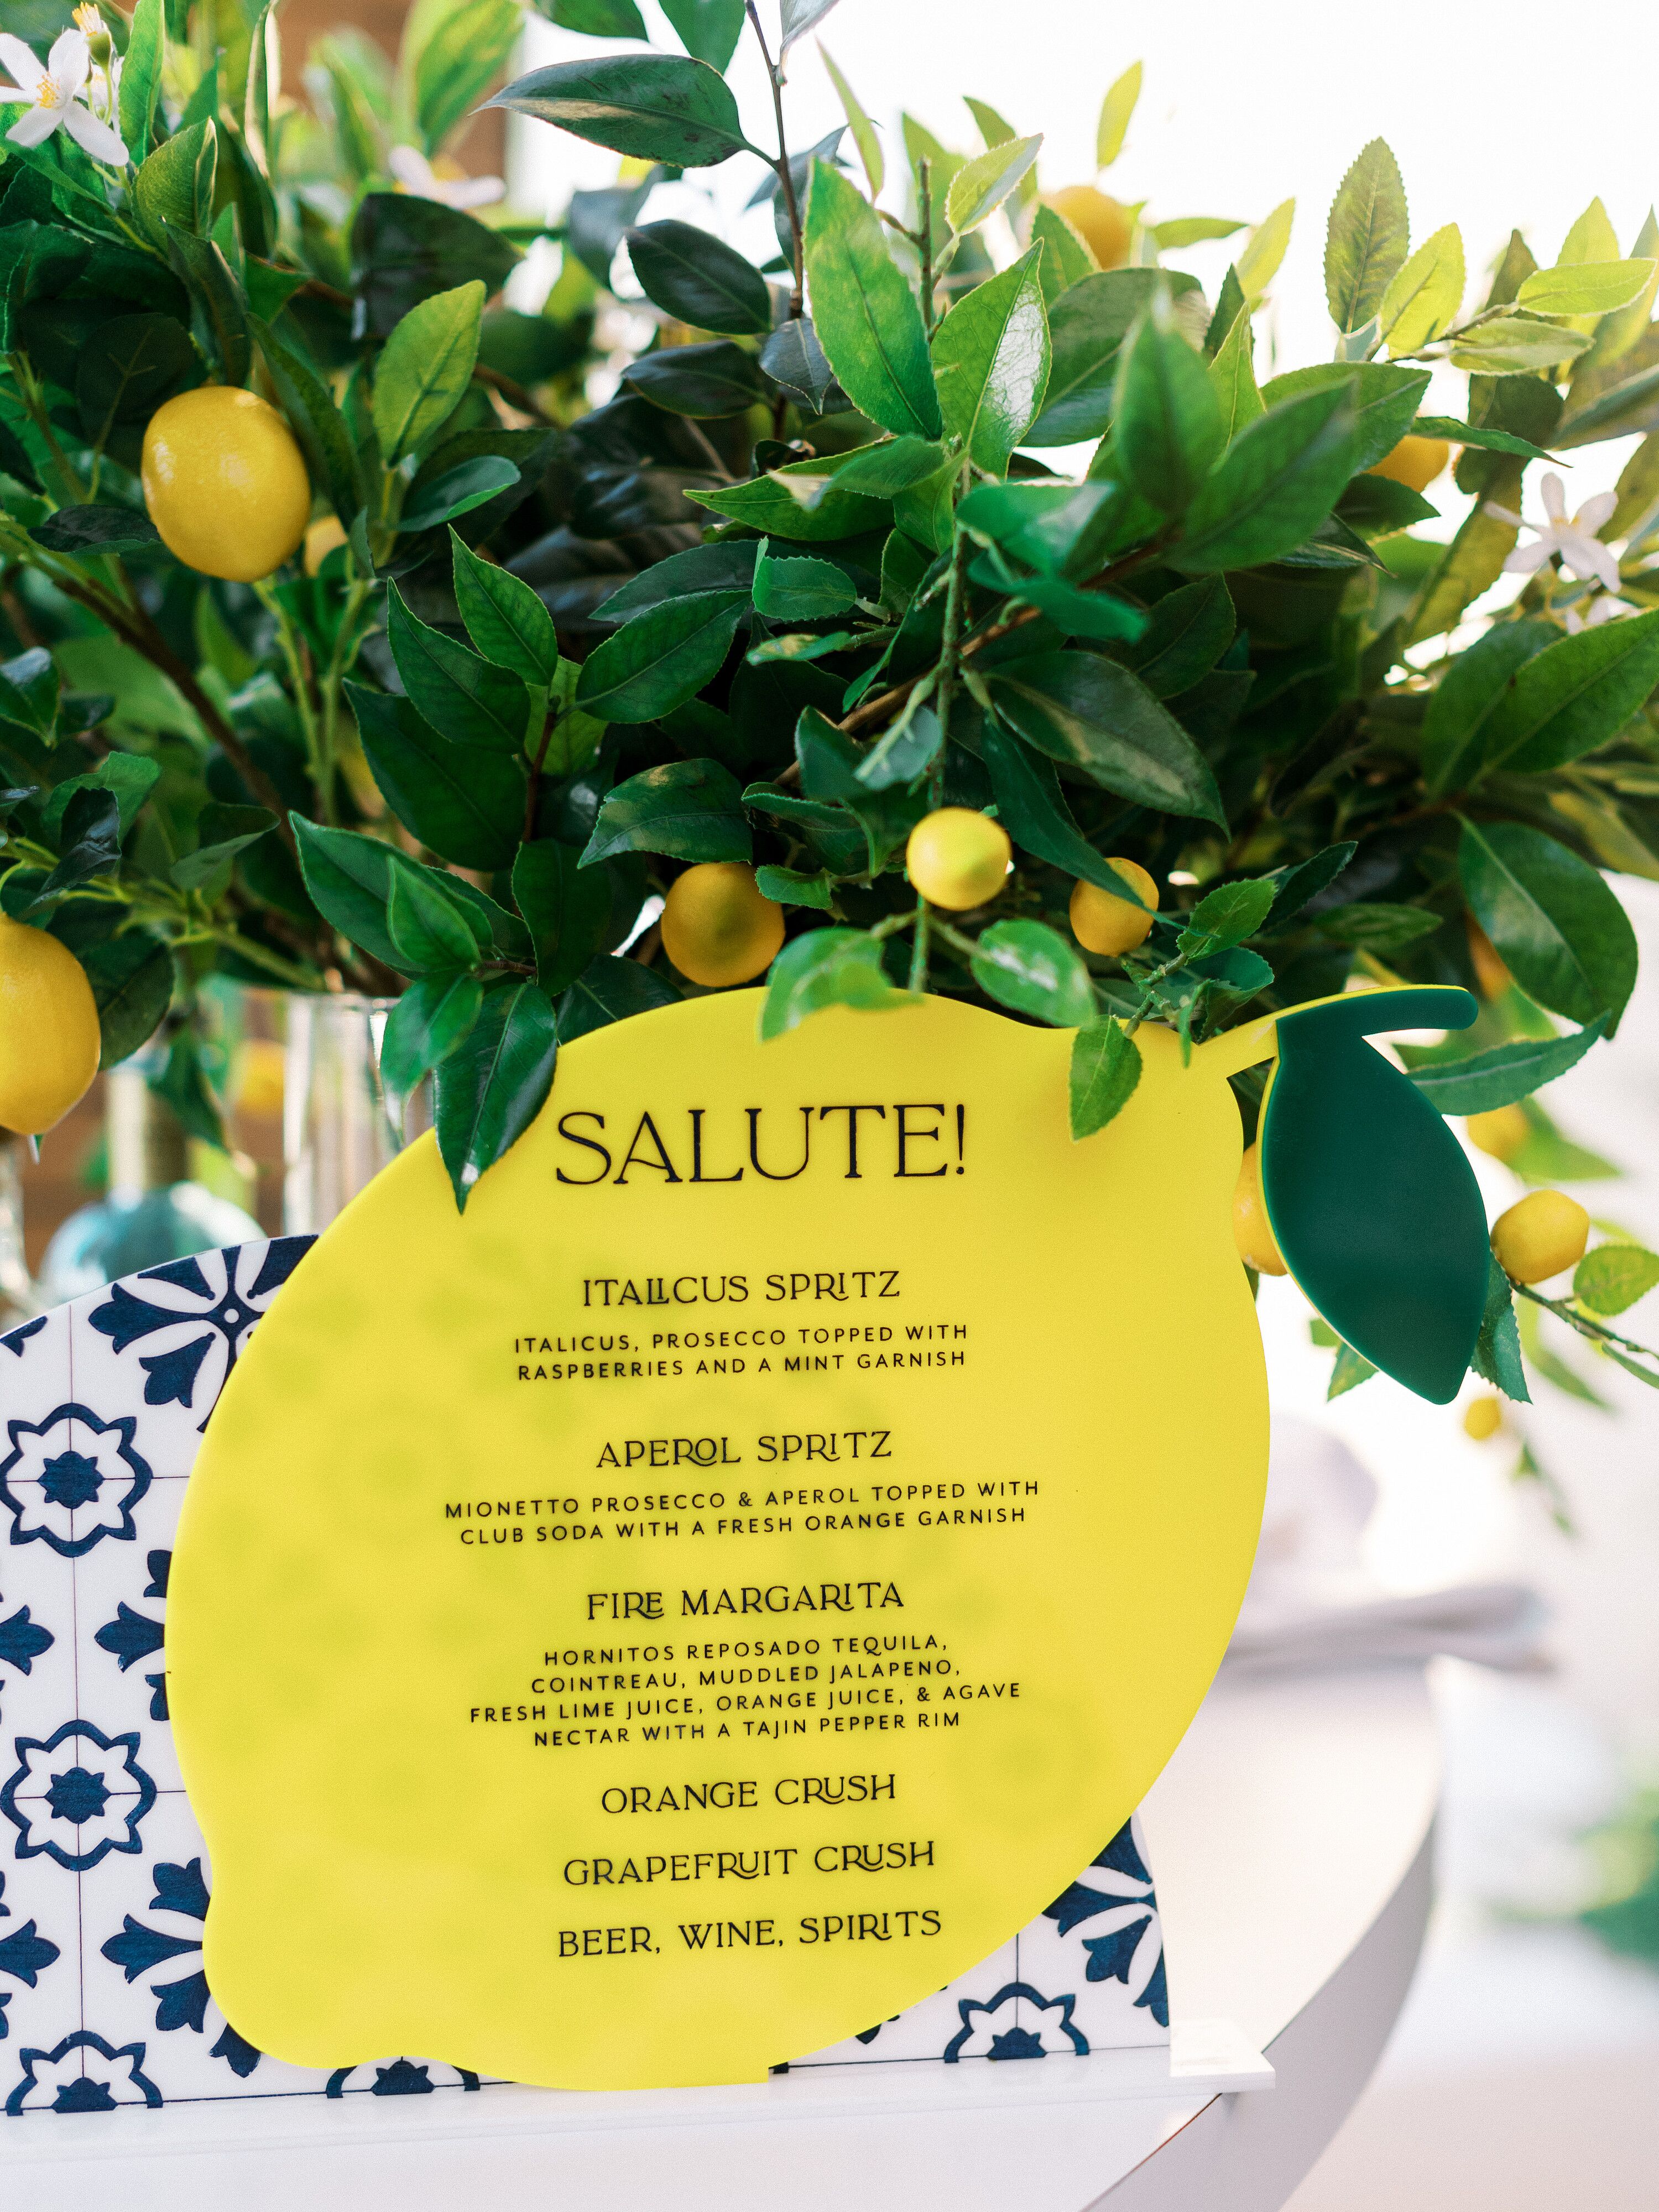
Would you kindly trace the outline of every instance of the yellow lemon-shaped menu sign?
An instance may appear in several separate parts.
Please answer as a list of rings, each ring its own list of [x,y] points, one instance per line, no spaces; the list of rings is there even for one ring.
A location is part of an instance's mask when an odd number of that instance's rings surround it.
[[[215,1413],[185,1503],[169,1599],[169,1692],[186,1784],[215,1869],[205,1965],[236,2029],[285,2060],[333,2067],[404,2049],[532,2083],[613,2087],[746,2080],[887,2018],[982,1960],[1059,1894],[1133,1810],[1185,1730],[1224,1648],[1253,1557],[1265,1476],[1267,1412],[1260,1340],[1229,1225],[1242,1131],[1224,1073],[1146,1028],[1139,1089],[1109,1127],[1077,1145],[1067,1130],[1067,1036],[939,1000],[878,1015],[834,1009],[771,1044],[755,1042],[758,994],[738,993],[635,1017],[568,1047],[541,1118],[458,1212],[431,1139],[408,1151],[327,1231],[276,1301]]]

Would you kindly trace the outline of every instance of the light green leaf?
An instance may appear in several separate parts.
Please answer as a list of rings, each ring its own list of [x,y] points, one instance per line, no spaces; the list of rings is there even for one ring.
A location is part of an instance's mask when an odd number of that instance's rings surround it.
[[[1259,565],[1294,550],[1323,522],[1349,478],[1355,453],[1356,418],[1347,389],[1340,386],[1290,399],[1258,417],[1236,438],[1186,514],[1185,536],[1170,556],[1172,564],[1189,573],[1203,574]]]
[[[1558,267],[1613,261],[1619,256],[1617,235],[1600,197],[1595,198],[1569,230],[1558,258]]]
[[[477,357],[485,288],[477,279],[451,290],[434,295],[415,305],[396,325],[376,361],[371,413],[382,456],[389,467],[420,451],[449,417],[469,387]]]
[[[1236,258],[1235,270],[1248,302],[1254,309],[1281,264],[1291,234],[1296,204],[1294,198],[1279,204],[1252,232],[1242,252]]]
[[[953,231],[963,236],[981,225],[1017,190],[1032,167],[1043,140],[1039,134],[994,146],[981,155],[964,163],[951,181],[946,198],[946,217]]]
[[[1468,337],[1454,344],[1451,355],[1452,366],[1473,374],[1492,375],[1533,374],[1586,351],[1591,341],[1583,332],[1516,316],[1504,316],[1479,326]]]
[[[1179,250],[1199,243],[1219,240],[1233,235],[1247,226],[1235,219],[1200,216],[1170,219],[1152,226],[1152,234],[1161,251]]]
[[[842,386],[867,416],[892,431],[933,439],[940,435],[941,418],[929,367],[927,335],[915,295],[891,258],[876,212],[846,179],[822,160],[814,161],[805,221],[805,256],[815,331]]]
[[[120,131],[132,161],[142,162],[147,155],[165,61],[167,43],[164,0],[139,0],[131,19],[125,55],[122,62],[118,109]]]
[[[1127,1103],[1139,1080],[1142,1065],[1139,1049],[1117,1020],[1109,1018],[1088,1023],[1079,1029],[1073,1045],[1068,1080],[1071,1133],[1075,1141],[1092,1134],[1109,1124]]]
[[[1641,708],[1659,682],[1659,610],[1559,639],[1520,666],[1492,712],[1486,726],[1483,765],[1514,772],[1539,773],[1559,768],[1609,741]]]
[[[804,906],[827,912],[831,908],[831,878],[824,869],[811,874],[774,865],[763,865],[756,870],[756,885],[763,896],[778,904]]]
[[[1331,211],[1325,253],[1326,291],[1331,315],[1340,332],[1358,332],[1378,313],[1389,284],[1407,258],[1408,230],[1406,195],[1395,159],[1385,142],[1378,137],[1366,146],[1344,177]]]
[[[386,1024],[380,1054],[380,1076],[386,1090],[395,1099],[406,1099],[434,1069],[464,1042],[474,1025],[483,1003],[483,988],[475,976],[468,973],[451,971],[419,978],[399,997]]]
[[[1462,302],[1465,282],[1465,259],[1460,229],[1455,223],[1443,226],[1410,257],[1391,282],[1381,304],[1378,321],[1391,356],[1414,353],[1453,324]]]
[[[1113,164],[1121,152],[1127,131],[1140,94],[1143,78],[1143,64],[1138,59],[1110,86],[1103,103],[1097,131],[1097,156],[1098,167],[1103,169]]]
[[[1607,1243],[1599,1246],[1579,1261],[1573,1278],[1573,1295],[1577,1303],[1599,1316],[1610,1317],[1626,1311],[1659,1283],[1659,1256],[1635,1244]]]
[[[1254,374],[1254,327],[1248,307],[1239,312],[1209,366],[1208,372],[1218,401],[1224,444],[1231,444],[1244,428],[1266,410]]]
[[[1534,313],[1549,316],[1601,315],[1627,306],[1647,289],[1655,276],[1655,263],[1650,258],[1630,258],[1583,264],[1561,265],[1539,270],[1524,279],[1517,292],[1516,305]]]
[[[1042,248],[1032,248],[1006,270],[975,288],[948,313],[933,336],[931,355],[945,428],[959,439],[972,463],[999,478],[1041,405],[1050,366],[1049,338],[1037,270]]]
[[[820,40],[817,50],[839,99],[859,153],[872,200],[879,197],[885,179],[884,159],[877,130],[859,101],[848,81]]]
[[[918,1003],[915,997],[890,985],[882,965],[883,944],[859,930],[828,928],[811,931],[787,942],[773,963],[758,1030],[762,1041],[769,1041],[797,1027],[811,1015],[837,1003],[863,1011],[889,1011]]]
[[[1194,908],[1177,942],[1181,951],[1204,958],[1245,941],[1260,929],[1274,902],[1279,886],[1272,877],[1228,883],[1208,894]]]
[[[1045,251],[1039,267],[1045,305],[1052,313],[1056,302],[1068,289],[1099,268],[1095,256],[1079,233],[1059,211],[1040,202],[1031,216],[1030,235],[1032,245],[1041,242]]]
[[[1000,1003],[1059,1027],[1074,1027],[1092,1021],[1097,1010],[1087,969],[1076,950],[1048,926],[1030,920],[996,922],[980,934],[970,965],[978,985]]]

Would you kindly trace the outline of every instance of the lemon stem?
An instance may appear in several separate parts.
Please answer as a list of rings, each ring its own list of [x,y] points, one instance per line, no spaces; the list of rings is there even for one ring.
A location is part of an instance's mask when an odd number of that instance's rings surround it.
[[[912,953],[908,987],[912,994],[920,995],[925,991],[927,975],[930,911],[926,902],[919,902],[915,915]]]
[[[1648,1359],[1659,1361],[1659,1352],[1592,1321],[1568,1298],[1552,1298],[1511,1278],[1510,1282],[1513,1293],[1549,1311],[1590,1340],[1599,1340]]]

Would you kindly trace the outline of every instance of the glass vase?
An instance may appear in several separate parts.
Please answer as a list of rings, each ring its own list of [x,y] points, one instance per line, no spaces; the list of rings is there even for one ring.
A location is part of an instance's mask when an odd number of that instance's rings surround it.
[[[319,1232],[409,1141],[431,1123],[426,1090],[410,1101],[401,1122],[380,1082],[380,1054],[386,1023],[397,1000],[352,994],[282,994],[285,1039],[283,1115],[283,1229],[292,1235]]]
[[[25,1255],[21,1178],[25,1139],[0,1130],[0,1334],[34,1317],[43,1308],[43,1300],[29,1274]]]

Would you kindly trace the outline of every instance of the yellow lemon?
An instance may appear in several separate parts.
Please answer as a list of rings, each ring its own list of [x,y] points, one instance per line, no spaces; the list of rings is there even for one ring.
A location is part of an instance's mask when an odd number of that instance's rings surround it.
[[[210,386],[179,395],[159,409],[146,428],[142,451],[142,480],[147,509],[166,545],[180,562],[203,574],[229,580],[252,581],[264,577],[293,555],[304,537],[312,504],[311,487],[300,449],[281,416],[254,392],[237,388]]]
[[[247,1038],[237,1053],[233,1090],[234,1103],[240,1113],[256,1118],[269,1119],[281,1115],[283,1108],[285,1085],[285,1057],[283,1046],[272,1038]]]
[[[1481,994],[1489,1000],[1497,1000],[1510,988],[1513,979],[1486,933],[1472,915],[1465,914],[1465,923],[1471,962]]]
[[[997,895],[1006,878],[1012,855],[1011,842],[1002,826],[987,816],[971,809],[948,807],[930,811],[913,830],[907,842],[906,862],[910,881],[926,901],[947,909],[962,911],[983,904]]]
[[[1450,457],[1450,447],[1445,440],[1407,434],[1380,460],[1367,471],[1401,483],[1420,494],[1442,474]]]
[[[1088,951],[1104,955],[1120,955],[1139,945],[1149,934],[1158,903],[1158,890],[1153,878],[1138,864],[1124,858],[1109,858],[1107,864],[1145,902],[1146,910],[1139,909],[1095,885],[1079,879],[1070,898],[1069,916],[1074,936]]]
[[[77,959],[59,940],[46,933],[0,915],[0,1124],[22,1135],[44,1133],[62,1119],[87,1091],[98,1071],[100,1046],[98,1012],[89,982]]]
[[[1233,1198],[1232,1221],[1235,1243],[1241,1259],[1259,1273],[1282,1277],[1289,1273],[1271,1229],[1261,1191],[1257,1145],[1252,1144],[1243,1152]]]
[[[1531,1130],[1523,1109],[1514,1103],[1468,1116],[1465,1124],[1469,1140],[1476,1148],[1498,1160],[1507,1162],[1519,1153]]]
[[[1120,267],[1127,261],[1133,229],[1133,216],[1121,202],[1091,185],[1074,185],[1045,196],[1048,204],[1064,217],[1085,240],[1103,270]]]
[[[314,578],[329,553],[349,540],[347,532],[336,515],[328,514],[310,524],[304,532],[302,563],[305,575]]]
[[[1490,1440],[1502,1426],[1503,1416],[1499,1400],[1494,1395],[1484,1395],[1470,1401],[1462,1415],[1462,1425],[1466,1434],[1474,1441],[1481,1442]]]
[[[1491,1232],[1492,1249],[1500,1265],[1514,1281],[1534,1285],[1575,1265],[1585,1252],[1590,1221],[1585,1208],[1559,1190],[1541,1190],[1528,1194],[1501,1215]]]
[[[732,985],[756,978],[769,966],[784,941],[782,908],[760,893],[753,869],[744,863],[714,862],[692,866],[678,877],[668,891],[661,920],[662,942],[675,969],[693,981],[712,988]]]

